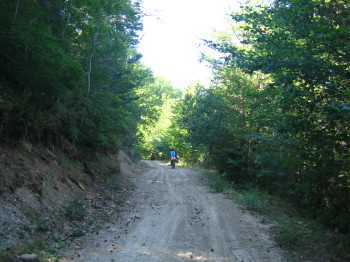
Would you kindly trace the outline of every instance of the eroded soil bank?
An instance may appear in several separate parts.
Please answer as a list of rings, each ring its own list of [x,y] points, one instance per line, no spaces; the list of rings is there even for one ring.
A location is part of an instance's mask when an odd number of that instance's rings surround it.
[[[283,261],[283,250],[278,247],[269,236],[268,231],[270,225],[260,223],[259,218],[244,211],[223,195],[211,192],[206,185],[204,175],[194,170],[178,167],[174,170],[164,163],[153,161],[146,162],[149,167],[147,171],[138,175],[132,175],[133,183],[138,187],[132,198],[128,203],[129,209],[119,214],[119,216],[108,224],[103,229],[87,235],[82,239],[76,240],[71,247],[63,252],[59,262],[76,261],[84,261],[88,262],[107,261],[215,261],[274,262]]]
[[[17,261],[18,256],[28,252],[40,254],[43,249],[47,252],[54,253],[73,239],[93,230],[97,230],[103,224],[118,213],[124,200],[128,198],[131,193],[126,180],[130,173],[140,172],[123,151],[118,151],[96,155],[84,164],[74,159],[74,155],[66,154],[62,149],[56,148],[49,149],[43,145],[33,145],[27,142],[2,145],[0,147],[0,261]]]

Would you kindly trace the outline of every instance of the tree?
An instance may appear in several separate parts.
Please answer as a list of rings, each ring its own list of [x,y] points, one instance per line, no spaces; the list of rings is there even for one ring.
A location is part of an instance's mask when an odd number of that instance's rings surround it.
[[[171,147],[175,147],[175,140],[173,137],[174,128],[172,125],[175,115],[174,114],[174,108],[177,104],[178,100],[181,96],[181,90],[173,88],[172,84],[162,77],[156,77],[155,81],[146,88],[140,90],[138,94],[141,98],[141,109],[142,107],[141,120],[138,124],[137,143],[137,150],[139,150],[142,156],[147,159],[168,159],[168,153]]]
[[[242,11],[231,16],[237,25],[235,35],[239,35],[240,43],[232,41],[208,41],[209,45],[224,54],[223,60],[214,64],[218,67],[239,68],[249,74],[263,74],[271,79],[270,84],[266,84],[261,94],[262,102],[267,97],[266,104],[261,104],[255,119],[258,128],[250,158],[258,176],[258,182],[289,199],[295,204],[309,210],[311,214],[320,216],[326,222],[340,228],[344,232],[349,231],[349,203],[350,185],[348,140],[349,136],[349,79],[349,17],[350,7],[348,1],[325,1],[277,0],[270,6],[262,7],[245,6]],[[249,104],[250,98],[246,97],[243,102]],[[269,112],[268,116],[264,111]]]
[[[150,81],[151,72],[140,64],[141,55],[137,53],[135,48],[138,41],[137,31],[142,30],[140,5],[137,1],[122,0],[114,1],[93,1],[89,0],[71,1],[48,0],[44,1],[10,1],[6,0],[1,2],[0,21],[1,36],[0,40],[1,104],[1,136],[51,142],[67,139],[81,149],[87,151],[93,151],[97,148],[120,145],[129,134],[136,132],[136,123],[139,119],[140,113],[136,89],[140,89]]]

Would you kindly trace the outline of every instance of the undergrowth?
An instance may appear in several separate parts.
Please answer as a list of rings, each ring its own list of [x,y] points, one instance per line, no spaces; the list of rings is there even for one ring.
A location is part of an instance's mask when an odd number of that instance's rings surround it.
[[[62,212],[62,215],[67,219],[71,221],[81,221],[84,219],[86,212],[87,207],[83,200],[76,199],[75,200],[67,201],[64,205]]]
[[[279,198],[257,188],[251,185],[238,186],[226,180],[224,175],[219,175],[213,172],[205,171],[208,178],[208,185],[214,192],[222,192],[244,208],[262,216],[262,223],[269,223],[273,224],[271,232],[277,244],[281,247],[288,251],[290,261],[329,261],[331,262],[350,261],[350,236],[340,234],[329,229],[316,220],[309,217],[299,209],[293,207]]]
[[[38,240],[36,241],[19,243],[7,249],[0,249],[0,261],[3,262],[15,262],[19,261],[16,258],[16,254],[31,254],[35,253],[40,255],[41,259],[42,262],[47,262],[52,261],[54,260],[47,260],[48,257],[53,258],[52,254],[50,256],[46,253],[42,251],[45,247],[46,244],[44,240]]]

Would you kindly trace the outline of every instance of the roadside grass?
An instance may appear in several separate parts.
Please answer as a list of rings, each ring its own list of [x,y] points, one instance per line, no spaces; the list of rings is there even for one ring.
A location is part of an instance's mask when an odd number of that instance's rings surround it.
[[[238,187],[227,181],[223,175],[219,175],[213,172],[200,170],[208,176],[208,185],[214,192],[222,192],[239,204],[243,208],[248,210],[261,216],[261,222],[272,224],[271,231],[273,238],[280,247],[287,251],[287,261],[322,261],[337,262],[350,261],[350,236],[341,234],[327,228],[316,220],[309,217],[300,210],[292,206],[278,198],[267,193],[252,186]]]
[[[113,174],[117,173],[120,168],[120,166],[118,162],[113,158],[107,155],[108,156],[98,156],[98,171],[106,177],[106,178]]]
[[[14,252],[12,252],[8,250],[1,250],[0,248],[0,261],[7,262],[14,262],[15,260],[14,256]]]
[[[59,165],[58,164],[58,169],[67,174],[68,178],[73,182],[78,185],[81,183],[86,184],[84,185],[90,184],[92,180],[90,176],[85,172],[84,171],[84,167],[81,163],[70,158],[66,155],[62,154],[59,154],[56,160]],[[59,170],[52,170],[52,175],[59,173]]]
[[[50,219],[43,219],[38,216],[34,224],[30,226],[26,226],[22,229],[18,230],[19,239],[22,239],[18,243],[10,247],[4,248],[0,240],[0,262],[14,262],[18,261],[17,257],[22,254],[37,254],[41,262],[50,262],[57,261],[58,257],[57,258],[58,251],[67,245],[71,239],[84,235],[87,230],[85,226],[79,223],[85,218],[86,212],[86,204],[81,200],[78,199],[65,202],[59,214],[64,220],[57,219],[62,223],[58,225]],[[48,240],[47,237],[37,240],[26,240],[24,237],[25,233],[51,235],[51,240]],[[65,226],[70,229],[63,232]]]
[[[36,241],[19,243],[12,247],[7,249],[0,249],[0,261],[3,262],[17,262],[18,260],[16,257],[17,254],[39,254],[40,260],[42,262],[49,262],[56,261],[57,259],[54,255],[41,251],[44,249],[46,244],[44,240],[40,240]]]
[[[85,202],[79,199],[75,199],[73,200],[72,200],[65,202],[62,211],[62,216],[70,221],[81,221],[85,218],[87,207]]]

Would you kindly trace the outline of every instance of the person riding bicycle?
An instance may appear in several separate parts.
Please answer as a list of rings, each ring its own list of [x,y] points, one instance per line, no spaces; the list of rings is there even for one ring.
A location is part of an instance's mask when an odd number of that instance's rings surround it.
[[[176,152],[174,149],[171,149],[170,152],[170,160],[171,168],[174,169],[175,169],[175,163],[178,163],[178,160]]]
[[[177,154],[175,150],[173,149],[171,149],[170,152],[170,160],[176,160],[174,161],[178,162]]]

